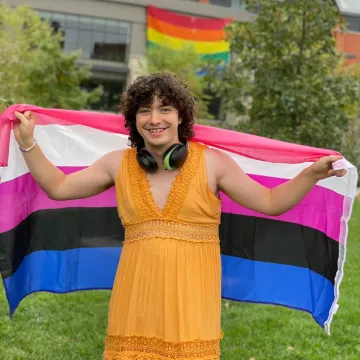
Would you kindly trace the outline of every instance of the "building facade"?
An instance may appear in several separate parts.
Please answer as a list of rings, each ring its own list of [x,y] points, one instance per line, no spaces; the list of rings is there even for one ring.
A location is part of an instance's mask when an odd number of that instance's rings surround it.
[[[126,86],[133,81],[139,61],[144,57],[146,51],[147,35],[147,5],[151,5],[186,15],[204,17],[233,18],[239,21],[250,21],[254,16],[245,11],[241,0],[104,0],[63,0],[59,1],[41,0],[27,0],[26,4],[39,11],[42,17],[50,21],[55,30],[63,32],[64,36],[63,51],[81,50],[81,63],[92,65],[92,75],[91,80],[83,86],[90,89],[100,84],[104,87],[104,94],[100,102],[93,107],[94,110],[114,111],[118,105],[119,96]],[[8,4],[15,6],[24,4],[23,0],[6,0]]]
[[[255,15],[245,11],[245,7],[242,0],[63,0],[59,1],[43,0],[26,0],[26,4],[38,11],[44,19],[48,19],[56,31],[64,32],[64,51],[81,50],[80,64],[90,64],[92,68],[92,75],[90,80],[82,86],[91,89],[101,84],[105,90],[101,100],[91,108],[95,110],[116,111],[120,95],[128,84],[132,82],[137,74],[137,68],[145,54],[147,45],[147,6],[152,5],[167,10],[190,16],[213,18],[231,18],[242,22],[255,20]],[[360,0],[336,0],[338,7],[349,22],[349,33],[344,36],[338,37],[338,49],[348,55],[348,63],[360,62],[360,4],[357,11],[353,11],[354,7],[351,1],[356,2]],[[24,0],[5,0],[9,4],[15,6],[24,4]]]
[[[346,32],[342,34],[338,32],[335,34],[336,38],[337,46],[338,50],[344,54],[346,59],[345,65],[354,65],[360,63],[360,0],[336,0],[336,3],[347,24]]]

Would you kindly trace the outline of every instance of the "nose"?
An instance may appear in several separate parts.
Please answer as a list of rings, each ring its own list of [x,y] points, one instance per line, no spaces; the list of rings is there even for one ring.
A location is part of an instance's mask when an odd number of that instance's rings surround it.
[[[155,110],[153,110],[152,112],[151,110],[150,117],[150,123],[154,125],[156,125],[160,123],[161,122],[161,118],[160,113]]]

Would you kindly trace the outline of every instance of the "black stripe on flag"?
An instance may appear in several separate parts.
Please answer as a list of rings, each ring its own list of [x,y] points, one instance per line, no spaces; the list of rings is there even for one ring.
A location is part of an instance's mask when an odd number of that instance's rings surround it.
[[[339,244],[320,231],[296,224],[273,220],[247,216],[223,213],[220,227],[221,253],[225,255],[259,261],[283,264],[307,268],[318,273],[334,283],[338,260]],[[121,246],[124,239],[124,230],[121,224],[116,208],[66,208],[53,210],[43,210],[35,212],[13,229],[0,234],[0,267],[4,278],[11,276],[17,269],[26,255],[38,250],[67,250],[81,247],[85,248],[94,247],[114,247]]]

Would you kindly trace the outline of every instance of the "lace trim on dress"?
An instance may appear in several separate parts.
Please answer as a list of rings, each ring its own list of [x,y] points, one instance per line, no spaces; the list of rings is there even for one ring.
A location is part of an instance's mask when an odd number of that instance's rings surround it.
[[[204,225],[188,224],[190,223],[182,224],[184,223],[169,220],[157,219],[133,224],[125,226],[125,243],[152,238],[161,238],[163,237],[182,240],[190,241],[198,243],[200,242],[213,243],[219,243],[219,229],[218,224]]]
[[[223,333],[218,338],[210,340],[198,340],[176,342],[168,341],[158,338],[151,338],[140,336],[107,335],[105,343],[105,356],[104,360],[130,359],[143,360],[190,360],[219,360],[220,352],[220,343]]]

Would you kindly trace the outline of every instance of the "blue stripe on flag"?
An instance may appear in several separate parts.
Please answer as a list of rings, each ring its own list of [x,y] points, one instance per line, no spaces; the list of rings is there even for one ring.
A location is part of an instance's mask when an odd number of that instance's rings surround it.
[[[222,297],[228,299],[238,301],[280,305],[308,312],[313,316],[315,320],[320,326],[324,327],[325,322],[328,318],[330,309],[335,298],[333,285],[330,281],[318,274],[306,268],[280,264],[255,261],[222,255]]]
[[[80,248],[62,251],[48,250],[37,251],[29,254],[25,258],[14,274],[8,278],[4,279],[4,284],[7,295],[10,311],[11,317],[23,298],[28,295],[35,292],[44,291],[58,293],[64,293],[85,290],[111,289],[112,287],[121,251],[121,247],[98,247],[96,248]]]
[[[325,278],[309,269],[286,265],[262,262],[222,255],[222,297],[230,300],[280,305],[309,312],[320,326],[324,327],[332,304],[334,300],[334,286]],[[85,290],[108,289],[112,288],[121,251],[120,247],[83,248],[61,251],[37,251],[27,255],[17,270],[11,277],[4,279],[4,283],[10,308],[10,316],[12,316],[22,299],[32,293],[40,291],[63,293]]]

